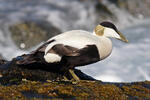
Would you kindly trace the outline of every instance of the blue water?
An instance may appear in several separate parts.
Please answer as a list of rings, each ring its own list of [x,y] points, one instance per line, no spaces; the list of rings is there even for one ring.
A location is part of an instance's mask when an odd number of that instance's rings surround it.
[[[32,48],[29,50],[24,51],[19,49],[14,43],[11,38],[11,34],[8,30],[9,25],[11,25],[25,19],[30,19],[43,20],[43,19],[49,22],[63,31],[66,31],[74,29],[82,29],[93,32],[93,27],[97,25],[99,16],[96,13],[94,9],[95,2],[89,1],[83,3],[78,0],[22,0],[0,0],[0,54],[5,58],[10,60],[14,57],[26,53],[36,48]],[[129,41],[128,45],[112,38],[113,44],[113,50],[111,55],[106,59],[95,64],[90,65],[79,68],[87,74],[97,79],[105,81],[133,81],[150,80],[150,61],[149,63],[150,57],[150,21],[146,19],[137,19],[128,13],[116,7],[111,5],[114,13],[118,19],[115,23],[121,31],[126,36]]]

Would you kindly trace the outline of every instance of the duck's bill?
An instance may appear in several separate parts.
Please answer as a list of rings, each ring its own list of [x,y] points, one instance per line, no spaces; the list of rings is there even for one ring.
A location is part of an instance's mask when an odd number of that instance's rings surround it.
[[[118,31],[117,33],[118,33],[120,37],[119,41],[120,40],[124,42],[128,43],[128,41],[122,33]]]

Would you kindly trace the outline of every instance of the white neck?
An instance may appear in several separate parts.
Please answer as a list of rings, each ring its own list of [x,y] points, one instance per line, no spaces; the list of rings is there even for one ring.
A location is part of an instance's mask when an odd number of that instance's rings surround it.
[[[92,34],[97,36],[94,30]]]
[[[98,36],[100,40],[100,42],[98,46],[100,57],[101,60],[105,59],[107,57],[111,54],[112,50],[112,43],[110,39],[104,36]]]

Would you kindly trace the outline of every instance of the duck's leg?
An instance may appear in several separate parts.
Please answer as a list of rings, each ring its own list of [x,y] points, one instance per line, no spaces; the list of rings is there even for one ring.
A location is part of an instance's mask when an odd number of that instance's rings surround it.
[[[73,69],[69,69],[69,73],[72,75],[73,79],[77,80],[75,81],[80,81],[80,78],[75,74]]]
[[[69,81],[69,80],[64,74],[63,77],[65,81]]]
[[[71,66],[73,65],[68,64],[64,64],[66,65],[62,67],[60,71],[63,72],[64,75],[63,76],[64,79],[67,80],[68,80],[69,77],[68,74],[68,70],[69,72],[73,78],[74,80],[79,81],[80,81],[80,78],[74,73],[74,69],[71,68],[75,68]],[[68,76],[68,78],[66,77]]]
[[[67,76],[68,72],[66,67],[62,67],[60,70],[60,72],[64,73],[61,75],[63,75],[63,79],[66,81],[70,81],[69,80]]]

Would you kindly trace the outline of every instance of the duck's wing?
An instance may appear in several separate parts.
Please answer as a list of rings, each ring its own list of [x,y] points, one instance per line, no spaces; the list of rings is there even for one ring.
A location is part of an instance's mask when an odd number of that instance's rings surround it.
[[[48,41],[41,45],[40,47],[33,51],[29,54],[23,54],[22,56],[16,57],[20,59],[17,59],[16,64],[21,65],[26,65],[36,63],[43,63],[44,61],[44,57],[43,59],[45,51],[45,50],[48,44],[49,44],[55,41],[56,40],[52,40]]]
[[[77,52],[79,49],[71,46],[61,44],[57,44],[55,45],[49,50],[48,51],[46,54],[51,53],[58,54],[56,55],[63,56],[76,56],[80,54]]]
[[[54,54],[60,57],[61,57],[61,61],[60,59],[55,59],[58,61],[52,61],[55,62],[61,62],[62,60],[62,63],[64,59],[66,63],[67,60],[67,63],[72,64],[74,66],[79,66],[88,64],[96,62],[100,60],[100,58],[96,45],[87,45],[84,47],[80,49],[67,45],[60,44],[56,44],[58,45],[55,45],[48,51],[46,55],[50,54]],[[54,56],[50,56],[52,57],[48,56],[51,58],[53,57],[55,58]],[[47,62],[52,63],[51,61],[47,61]]]
[[[31,54],[34,54],[38,52],[43,52],[44,53],[47,46],[49,44],[55,41],[54,39],[52,40],[50,40],[46,42],[39,47],[34,51],[31,52]]]

